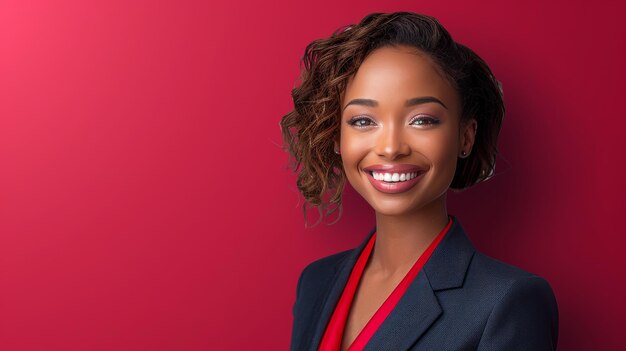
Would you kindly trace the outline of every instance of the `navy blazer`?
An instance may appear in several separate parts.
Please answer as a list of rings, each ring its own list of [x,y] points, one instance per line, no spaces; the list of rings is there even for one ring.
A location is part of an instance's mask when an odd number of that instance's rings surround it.
[[[433,350],[556,350],[558,335],[558,312],[556,299],[548,282],[541,277],[489,257],[477,251],[468,238],[457,218],[451,215],[453,223],[444,237],[395,307],[369,341],[364,350],[378,351]],[[298,280],[296,291],[296,300],[293,306],[293,324],[290,350],[314,351],[318,348],[327,324],[359,255],[376,229],[374,228],[357,248],[345,251],[316,260],[304,268]]]

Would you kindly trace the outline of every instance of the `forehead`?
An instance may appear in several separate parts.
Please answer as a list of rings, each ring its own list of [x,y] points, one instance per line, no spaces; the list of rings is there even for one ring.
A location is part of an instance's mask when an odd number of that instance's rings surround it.
[[[414,48],[405,46],[387,46],[375,50],[366,57],[355,74],[348,81],[342,99],[342,107],[346,101],[355,98],[369,98],[379,101],[381,105],[388,105],[403,104],[407,99],[420,96],[433,96],[439,98],[449,107],[457,107],[458,101],[457,93],[448,80],[441,76],[433,60],[426,54],[421,52]]]

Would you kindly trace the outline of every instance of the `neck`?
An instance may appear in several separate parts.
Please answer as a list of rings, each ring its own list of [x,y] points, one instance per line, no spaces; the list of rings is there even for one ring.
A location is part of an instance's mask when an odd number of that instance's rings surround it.
[[[368,270],[386,277],[390,277],[398,274],[403,275],[409,270],[434,239],[448,223],[449,219],[446,207],[446,194],[444,193],[441,197],[415,212],[393,216],[376,213],[376,241],[368,265]]]

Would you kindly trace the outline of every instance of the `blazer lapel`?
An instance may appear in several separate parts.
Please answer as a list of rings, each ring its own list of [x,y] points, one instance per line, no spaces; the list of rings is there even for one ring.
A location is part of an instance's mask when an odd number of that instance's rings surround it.
[[[451,215],[453,222],[449,231],[439,244],[429,259],[410,285],[397,304],[369,341],[364,350],[383,350],[404,351],[409,349],[437,319],[443,312],[434,291],[461,287],[470,261],[475,251],[465,232],[457,218]],[[329,319],[341,295],[357,259],[376,228],[374,227],[359,246],[353,250],[341,261],[335,267],[335,277],[322,305],[322,310],[317,320],[311,321],[316,325],[309,349],[313,351],[317,350]]]
[[[374,227],[358,247],[352,250],[343,260],[338,262],[334,267],[335,277],[333,281],[322,305],[322,309],[317,320],[312,321],[316,326],[310,346],[310,351],[317,351],[322,337],[327,325],[334,310],[344,289],[351,272],[360,254],[377,228]]]
[[[429,259],[410,285],[397,304],[372,337],[363,351],[385,350],[402,351],[410,349],[443,312],[435,292],[441,290],[461,287],[463,283],[467,269],[475,250],[457,218],[451,215],[453,222],[449,231],[439,244]]]

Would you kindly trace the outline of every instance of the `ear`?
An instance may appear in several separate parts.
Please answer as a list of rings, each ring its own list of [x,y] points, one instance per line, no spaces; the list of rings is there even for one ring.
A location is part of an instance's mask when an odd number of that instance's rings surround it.
[[[471,118],[462,123],[460,131],[460,148],[459,152],[460,158],[464,150],[466,153],[466,158],[470,154],[475,141],[475,137],[477,128],[477,122],[475,118]]]

